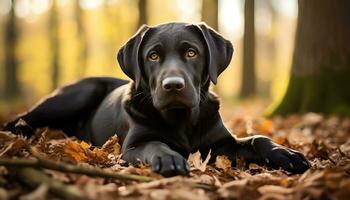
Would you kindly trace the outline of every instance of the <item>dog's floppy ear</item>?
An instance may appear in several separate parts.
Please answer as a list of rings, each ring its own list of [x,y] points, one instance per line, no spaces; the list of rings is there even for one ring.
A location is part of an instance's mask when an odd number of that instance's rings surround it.
[[[122,70],[128,77],[132,79],[135,83],[136,89],[139,86],[141,78],[140,62],[139,55],[139,49],[145,34],[149,29],[150,28],[146,25],[142,25],[134,36],[131,38],[129,40],[124,46],[122,46],[118,52],[117,59]]]
[[[200,23],[196,25],[200,30],[206,42],[206,43],[208,50],[209,55],[208,58],[208,71],[210,80],[215,84],[217,83],[217,77],[226,69],[230,62],[232,57],[233,51],[233,47],[230,41],[229,41],[225,39],[218,33],[204,23]]]

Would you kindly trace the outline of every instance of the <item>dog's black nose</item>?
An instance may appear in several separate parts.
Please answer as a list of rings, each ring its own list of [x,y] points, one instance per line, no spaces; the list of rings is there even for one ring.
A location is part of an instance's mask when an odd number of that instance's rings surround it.
[[[165,91],[170,91],[174,90],[181,91],[185,86],[185,82],[184,78],[175,76],[173,77],[169,77],[165,78],[162,82],[162,86]]]

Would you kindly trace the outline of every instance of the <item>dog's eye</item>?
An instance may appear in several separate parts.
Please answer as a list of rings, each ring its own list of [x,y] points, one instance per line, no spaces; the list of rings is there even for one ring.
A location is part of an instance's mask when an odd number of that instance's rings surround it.
[[[160,56],[155,52],[153,52],[149,54],[148,59],[151,61],[158,61]]]
[[[188,49],[186,53],[186,57],[191,58],[193,58],[197,56],[197,52],[193,49],[191,48],[189,49]]]

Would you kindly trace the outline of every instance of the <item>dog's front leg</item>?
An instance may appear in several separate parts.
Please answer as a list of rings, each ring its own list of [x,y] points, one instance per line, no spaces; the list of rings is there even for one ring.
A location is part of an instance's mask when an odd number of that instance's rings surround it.
[[[238,148],[242,148],[238,150],[238,157],[243,157],[243,158],[251,156],[249,152],[252,152],[264,163],[276,169],[281,168],[284,170],[294,174],[297,173],[302,173],[311,167],[309,162],[302,153],[275,143],[269,138],[264,136],[257,135],[249,137],[237,139]]]
[[[142,143],[126,148],[122,155],[122,159],[128,162],[132,163],[136,163],[141,162],[150,165],[153,171],[157,172],[166,177],[178,175],[187,175],[189,172],[189,167],[187,162],[185,158],[175,151],[171,150],[169,146],[162,142],[158,141],[152,141],[148,142]]]
[[[238,158],[243,159],[246,163],[250,163],[265,164],[269,166],[277,169],[282,168],[282,169],[292,173],[302,173],[310,168],[310,164],[303,154],[299,152],[283,146],[277,144],[267,137],[259,135],[249,137],[241,138],[237,138],[228,131],[225,127],[220,118],[215,124],[208,134],[208,141],[212,140],[211,146],[213,150],[214,155],[219,155],[221,154],[229,156],[230,159],[234,161]]]

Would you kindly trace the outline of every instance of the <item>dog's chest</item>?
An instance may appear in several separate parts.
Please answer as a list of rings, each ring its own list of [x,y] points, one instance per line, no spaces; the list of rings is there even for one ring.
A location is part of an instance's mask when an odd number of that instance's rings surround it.
[[[168,131],[167,137],[166,139],[168,144],[171,144],[172,149],[176,150],[176,151],[185,156],[186,156],[190,153],[199,149],[201,142],[201,134],[198,132],[196,127],[190,126],[184,126],[180,127],[174,128],[169,128]]]

